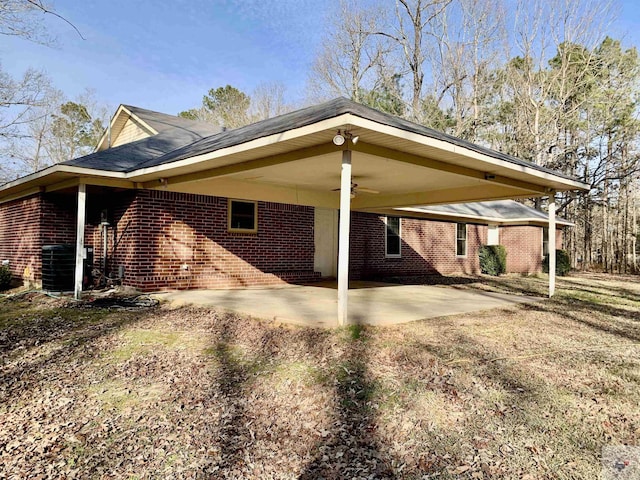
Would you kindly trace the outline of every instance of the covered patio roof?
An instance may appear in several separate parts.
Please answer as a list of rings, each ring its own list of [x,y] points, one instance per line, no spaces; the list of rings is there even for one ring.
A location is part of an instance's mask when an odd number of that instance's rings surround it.
[[[340,209],[339,288],[339,317],[346,321],[346,296],[348,268],[349,210],[384,212],[391,208],[408,207],[524,197],[550,196],[549,228],[555,232],[554,195],[556,191],[587,190],[589,186],[563,174],[375,110],[340,97],[328,102],[236,129],[208,136],[178,147],[157,135],[149,140],[153,145],[144,156],[127,154],[127,149],[107,149],[48,168],[0,187],[0,201],[35,192],[78,186],[79,198],[78,205],[84,206],[85,185],[102,185],[142,189],[163,189],[180,192]],[[78,239],[81,239],[85,213],[78,211]],[[335,134],[341,134],[343,141],[334,143]]]
[[[340,173],[342,150],[348,148],[352,153],[352,182],[365,189],[352,200],[351,207],[355,210],[369,210],[385,207],[402,207],[548,195],[550,190],[588,190],[586,184],[562,174],[369,108],[339,97],[335,100],[236,129],[215,134],[182,146],[157,138],[153,148],[145,147],[144,158],[123,148],[105,150],[53,166],[0,187],[2,198],[32,188],[50,189],[57,184],[70,185],[79,183],[111,185],[127,188],[160,188],[183,192],[208,194],[214,190],[218,195],[338,208]],[[349,142],[340,147],[331,142],[338,131],[358,138],[357,143]],[[170,150],[164,152],[162,143],[166,143]]]

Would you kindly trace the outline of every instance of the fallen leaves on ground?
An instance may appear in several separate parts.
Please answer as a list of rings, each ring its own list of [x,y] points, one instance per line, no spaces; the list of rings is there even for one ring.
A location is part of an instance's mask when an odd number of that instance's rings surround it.
[[[330,330],[289,327],[207,309],[162,307],[134,310],[72,307],[55,300],[34,297],[0,303],[0,478],[254,478],[258,479],[481,478],[598,478],[601,446],[616,443],[637,444],[640,430],[638,323],[620,311],[640,307],[640,287],[627,279],[609,284],[603,277],[592,283],[580,278],[560,281],[561,294],[558,300],[385,328],[358,327]],[[522,288],[524,279],[504,279],[500,289]],[[540,289],[538,279],[530,279],[527,288]],[[588,302],[579,296],[596,296]]]

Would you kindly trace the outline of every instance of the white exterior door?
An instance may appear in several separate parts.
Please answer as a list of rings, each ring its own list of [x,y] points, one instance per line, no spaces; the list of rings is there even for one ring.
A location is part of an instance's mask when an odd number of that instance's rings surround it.
[[[319,208],[315,208],[314,223],[314,241],[315,245],[314,262],[314,270],[321,273],[321,277],[336,277],[337,273],[337,256],[338,234],[338,211],[335,209]]]

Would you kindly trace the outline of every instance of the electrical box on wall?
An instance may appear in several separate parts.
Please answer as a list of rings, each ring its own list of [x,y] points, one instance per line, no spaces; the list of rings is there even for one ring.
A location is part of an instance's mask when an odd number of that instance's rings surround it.
[[[100,214],[100,224],[103,225],[109,225],[110,223],[109,217],[109,213],[108,209],[103,209]]]

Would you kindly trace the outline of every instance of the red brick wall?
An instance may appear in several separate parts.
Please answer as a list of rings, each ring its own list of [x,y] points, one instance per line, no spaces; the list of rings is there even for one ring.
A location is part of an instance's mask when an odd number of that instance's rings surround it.
[[[542,271],[542,239],[543,231],[542,227],[534,226],[506,226],[499,229],[500,244],[505,246],[507,253],[507,272],[529,274],[538,273]],[[561,250],[563,242],[563,231],[560,229],[556,229],[556,248]]]
[[[5,203],[0,205],[0,260],[9,260],[12,273],[15,277],[38,284],[41,282],[41,268],[42,264],[41,249],[43,245],[69,243],[73,244],[75,240],[75,197],[55,194],[39,194],[33,196]]]
[[[125,266],[125,284],[147,290],[174,288],[200,288],[263,285],[309,281],[319,277],[313,270],[314,250],[314,208],[265,202],[258,202],[258,232],[254,234],[227,233],[227,198],[160,191],[119,191],[106,190],[89,192],[85,244],[94,246],[95,265],[99,267],[102,255],[102,235],[100,227],[100,210],[109,209],[108,249],[109,253],[108,273],[115,274],[120,265]],[[402,258],[385,258],[385,231],[384,216],[355,212],[352,216],[351,278],[401,275],[479,273],[478,247],[486,242],[486,226],[468,224],[468,256],[460,258],[455,255],[455,223],[402,218]],[[37,282],[41,281],[41,246],[48,244],[75,243],[76,195],[42,194],[0,205],[0,260],[9,259],[13,275]],[[541,228],[530,226],[500,227],[500,241],[507,249],[507,271],[517,273],[535,273],[541,270]],[[562,244],[562,232],[558,230],[557,241],[558,249]]]
[[[505,246],[507,253],[507,272],[512,273],[520,273],[529,274],[540,272],[542,268],[542,228],[535,226],[510,226],[506,227],[500,227],[499,232],[500,244]]]
[[[41,235],[40,237],[41,245],[62,244],[71,244],[75,245],[77,214],[77,195],[65,194],[48,193],[41,196],[42,207],[41,214]]]
[[[109,206],[114,212],[114,224],[121,240],[109,267],[115,272],[120,264],[125,266],[125,284],[145,290],[228,287],[277,284],[287,282],[301,282],[319,278],[313,270],[314,242],[313,228],[314,208],[265,202],[258,202],[258,232],[254,234],[228,233],[227,228],[227,198],[162,191],[141,190],[128,199],[101,199],[101,207]],[[99,233],[93,234],[97,262],[100,257]],[[110,252],[115,235],[111,234]]]
[[[416,275],[437,273],[445,275],[458,273],[473,274],[479,273],[478,248],[486,242],[487,226],[468,224],[467,235],[467,256],[457,258],[455,249],[456,235],[456,224],[452,223],[405,218],[401,218],[401,235],[402,239],[401,258],[385,258],[385,228],[384,217],[374,214],[354,212],[351,225],[350,267],[352,279],[362,278],[401,275]]]
[[[23,278],[28,281],[39,281],[41,277],[40,273],[41,267],[40,225],[41,207],[40,196],[36,195],[6,203],[0,205],[0,260],[9,260],[12,273],[14,277]]]

